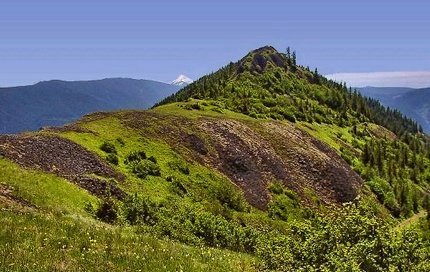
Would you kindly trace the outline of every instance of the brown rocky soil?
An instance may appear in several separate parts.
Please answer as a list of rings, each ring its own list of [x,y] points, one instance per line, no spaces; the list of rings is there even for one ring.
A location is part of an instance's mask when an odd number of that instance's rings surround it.
[[[0,137],[0,154],[22,166],[56,174],[67,179],[94,194],[100,196],[109,194],[118,198],[123,198],[126,194],[112,182],[107,179],[114,179],[120,181],[126,179],[123,175],[116,172],[108,165],[101,160],[95,155],[74,142],[60,137],[43,135],[32,135],[28,136],[24,135],[12,136],[5,135]],[[104,177],[98,178],[94,176]]]

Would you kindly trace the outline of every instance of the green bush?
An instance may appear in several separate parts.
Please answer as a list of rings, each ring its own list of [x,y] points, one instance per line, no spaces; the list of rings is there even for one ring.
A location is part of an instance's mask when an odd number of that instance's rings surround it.
[[[190,103],[192,104],[187,104],[185,107],[185,109],[190,110],[201,110],[202,108],[200,104],[198,103]]]
[[[300,206],[298,202],[285,194],[281,194],[279,195],[275,195],[272,199],[268,206],[268,213],[269,217],[286,221],[290,219],[299,217],[301,212]]]
[[[172,179],[172,188],[175,193],[182,197],[188,193],[186,186],[181,181],[181,180],[176,179]]]
[[[274,194],[278,195],[283,193],[284,191],[284,186],[280,181],[277,181],[270,183],[268,189],[272,194]]]
[[[117,154],[116,148],[115,147],[112,143],[106,142],[104,142],[100,147],[101,150],[107,153],[112,154]]]
[[[127,155],[125,160],[124,162],[125,164],[136,163],[141,161],[145,159],[146,159],[146,153],[143,151],[133,151]]]
[[[187,164],[184,162],[180,160],[175,160],[177,161],[172,161],[168,163],[169,167],[173,170],[177,170],[186,175],[188,175],[190,174],[190,170]]]
[[[116,140],[120,145],[120,146],[124,147],[125,146],[125,142],[122,138],[118,137]]]
[[[295,222],[291,226],[288,235],[273,232],[260,236],[257,245],[257,254],[262,262],[261,270],[278,271],[428,271],[430,265],[428,261],[430,257],[430,244],[420,238],[416,231],[407,230],[402,232],[390,230],[390,224],[386,221],[382,220],[365,207],[351,205],[346,206],[331,216],[327,215],[319,217],[312,221]]]
[[[154,163],[155,164],[157,164],[157,159],[153,156],[151,156],[147,159],[150,161]]]
[[[107,199],[103,199],[99,206],[96,210],[95,213],[96,217],[105,222],[111,224],[115,223],[118,219],[119,212],[119,208],[116,202],[111,198],[105,198]]]
[[[158,220],[157,209],[158,211],[158,206],[154,203],[149,200],[149,198],[144,198],[140,197],[136,194],[132,196],[129,196],[124,200],[123,211],[125,218],[129,224],[134,225],[139,224],[143,224],[154,225]]]
[[[112,164],[117,165],[118,165],[119,161],[117,155],[110,153],[112,154],[108,154],[106,158],[107,161]]]
[[[145,179],[148,175],[157,176],[161,176],[161,171],[160,167],[151,161],[147,160],[136,163],[135,162],[132,166],[132,173],[133,173],[138,177],[142,179]]]
[[[227,180],[223,182],[220,182],[216,187],[215,192],[215,196],[222,205],[226,205],[229,208],[234,210],[244,212],[242,211],[247,211],[249,207],[242,193],[239,188],[236,187],[228,181]]]

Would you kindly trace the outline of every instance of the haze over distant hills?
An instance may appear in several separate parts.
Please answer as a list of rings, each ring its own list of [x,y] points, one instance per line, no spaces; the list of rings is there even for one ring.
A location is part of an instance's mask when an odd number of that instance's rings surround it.
[[[403,113],[409,117],[414,119],[421,124],[425,132],[430,133],[430,87],[418,89],[401,87],[364,87],[362,88],[357,88],[362,94],[379,100],[383,105],[400,110]]]
[[[97,111],[107,111],[123,109],[145,109],[167,96],[179,90],[181,86],[174,85],[148,80],[139,80],[127,78],[110,78],[101,80],[83,81],[66,81],[56,80],[40,82],[36,84],[28,86],[0,88],[0,133],[15,133],[32,130],[36,130],[44,126],[54,126],[66,124],[79,118],[86,114]]]

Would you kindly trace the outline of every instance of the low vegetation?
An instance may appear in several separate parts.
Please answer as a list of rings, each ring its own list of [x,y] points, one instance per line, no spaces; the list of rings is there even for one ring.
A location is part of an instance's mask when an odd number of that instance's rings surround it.
[[[269,46],[252,52],[243,59],[199,80],[162,102],[162,106],[143,112],[95,113],[68,127],[41,131],[32,138],[7,138],[4,145],[0,143],[0,192],[0,268],[7,271],[212,271],[430,271],[430,171],[430,143],[415,122],[337,83],[329,81],[314,71],[296,64],[295,53],[279,53]],[[57,148],[67,145],[76,158],[79,153],[79,163],[60,149],[43,149],[67,157],[67,165],[58,160],[39,162],[35,145],[46,147],[48,141],[55,139]],[[19,165],[28,150],[35,153],[28,157],[25,164]],[[73,166],[73,170],[66,173],[66,166]],[[26,139],[26,146],[18,145]]]

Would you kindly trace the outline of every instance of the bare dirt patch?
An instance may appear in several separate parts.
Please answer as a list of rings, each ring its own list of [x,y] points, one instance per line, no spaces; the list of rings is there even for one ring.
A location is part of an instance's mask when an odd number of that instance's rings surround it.
[[[124,192],[107,179],[114,179],[120,181],[126,179],[123,175],[116,172],[108,165],[101,160],[94,154],[75,143],[69,140],[57,136],[36,135],[27,136],[23,135],[17,136],[0,136],[0,154],[24,167],[41,170],[47,172],[54,173],[59,176],[63,177],[96,195],[101,196],[109,194],[118,198],[121,198],[125,196]],[[93,177],[98,176],[105,178],[104,179]]]

